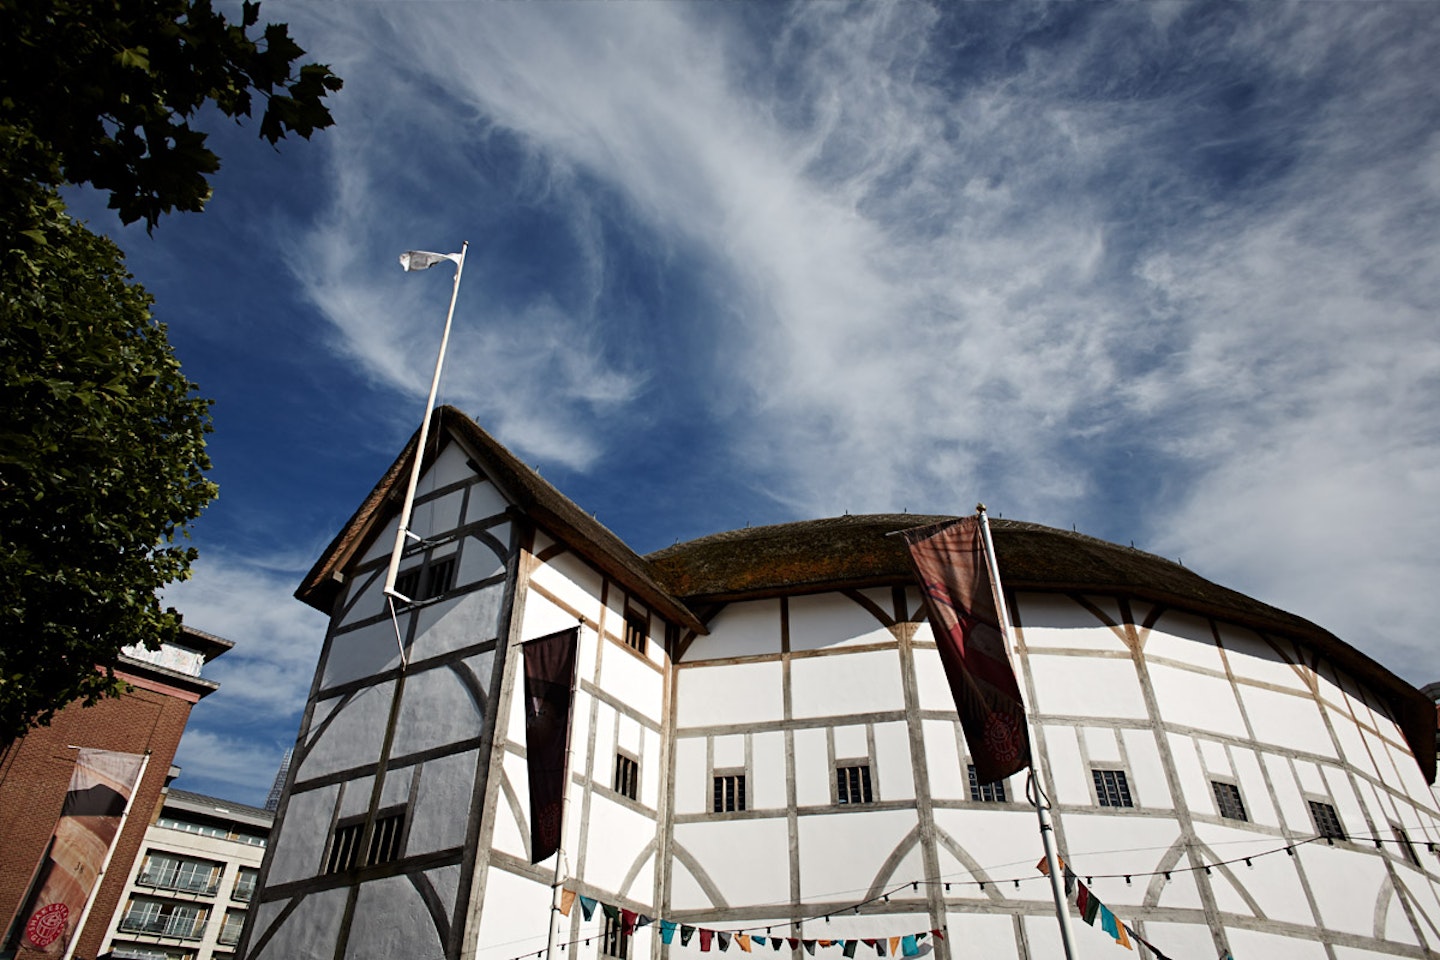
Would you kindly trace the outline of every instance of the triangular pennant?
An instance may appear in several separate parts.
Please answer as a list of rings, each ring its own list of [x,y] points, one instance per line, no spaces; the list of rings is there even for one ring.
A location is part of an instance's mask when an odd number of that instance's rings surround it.
[[[641,914],[637,916],[635,925],[637,929],[642,928],[653,923],[654,922],[652,918],[645,915]]]
[[[1093,926],[1097,915],[1103,907],[1103,905],[1097,896],[1090,894],[1082,918],[1087,924]]]
[[[1116,917],[1110,909],[1102,905],[1100,911],[1100,923],[1103,930],[1117,940],[1119,939],[1119,935]]]
[[[696,932],[696,927],[688,925],[682,925],[680,928],[682,945],[688,945]]]
[[[815,953],[817,942],[814,940],[803,940],[802,944],[808,955],[813,956]]]
[[[738,934],[734,937],[736,943],[742,951],[748,953],[752,952],[751,947],[751,936],[743,934]]]
[[[620,910],[621,916],[622,931],[624,936],[628,937],[634,933],[638,916],[637,912],[627,909]]]
[[[778,937],[772,937],[770,941],[771,945],[776,952],[781,952],[785,945],[785,939]]]
[[[728,951],[731,940],[731,933],[724,931],[717,931],[716,935],[719,942],[719,949],[722,953]]]
[[[929,932],[937,938],[944,941],[945,937],[943,930],[939,928],[935,928]]]
[[[577,895],[576,891],[569,888],[562,889],[560,908],[561,915],[569,917]]]
[[[580,902],[582,911],[583,919],[587,921],[591,920],[598,902],[594,899],[582,895],[578,898]]]
[[[613,905],[601,903],[601,909],[605,917],[613,922],[620,922],[620,912],[619,908]]]
[[[843,956],[846,958],[854,958],[855,956],[859,941],[853,939],[843,940]]]
[[[765,946],[767,943],[767,937],[762,935],[752,935],[751,938],[753,942],[761,946]]]
[[[792,938],[786,938],[791,949],[794,950],[799,948],[800,942],[798,938]]]
[[[1128,936],[1126,928],[1123,922],[1118,924],[1118,934],[1116,938],[1119,944],[1127,949],[1133,950],[1133,947]]]
[[[671,944],[678,925],[675,921],[661,920],[660,923],[661,928],[662,942],[666,944]]]
[[[702,952],[709,952],[711,945],[714,934],[712,930],[702,928],[699,930],[700,940],[700,948]]]

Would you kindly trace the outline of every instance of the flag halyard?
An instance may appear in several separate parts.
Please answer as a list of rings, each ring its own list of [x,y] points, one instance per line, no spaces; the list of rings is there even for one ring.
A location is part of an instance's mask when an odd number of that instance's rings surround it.
[[[1022,698],[1006,649],[1005,638],[996,606],[980,523],[976,517],[965,518],[905,531],[911,564],[920,582],[922,596],[980,783],[988,783],[1011,775],[1031,765],[1030,743]]]

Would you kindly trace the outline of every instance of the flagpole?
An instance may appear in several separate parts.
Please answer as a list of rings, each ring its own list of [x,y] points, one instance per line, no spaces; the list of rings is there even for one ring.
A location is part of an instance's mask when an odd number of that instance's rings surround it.
[[[415,455],[401,512],[394,545],[382,592],[388,598],[393,620],[395,598],[408,602],[413,599],[396,594],[395,586],[407,536],[426,445],[431,417],[437,394],[452,324],[468,243],[464,241],[457,261],[449,307],[419,435]],[[402,664],[404,666],[405,654],[396,621],[396,628]]]
[[[1053,826],[1049,811],[1047,794],[1041,783],[1038,767],[1034,759],[1037,755],[1032,744],[1030,778],[1036,788],[1034,799],[1063,948],[1065,960],[1073,960],[1074,953],[1067,899],[1065,893],[1063,876],[1055,846]],[[980,502],[976,508],[984,543],[1002,635],[1008,652],[1011,646],[1010,620],[999,573],[985,506]]]

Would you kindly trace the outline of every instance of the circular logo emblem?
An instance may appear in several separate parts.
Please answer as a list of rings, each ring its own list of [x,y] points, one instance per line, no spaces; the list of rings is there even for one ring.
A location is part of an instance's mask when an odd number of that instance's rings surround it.
[[[1021,754],[1021,741],[1018,720],[1012,715],[993,712],[986,717],[984,735],[987,745],[996,757],[1007,762],[1017,759]]]
[[[66,904],[57,902],[45,906],[34,913],[28,922],[25,930],[26,938],[34,945],[41,948],[47,947],[64,933],[68,918],[69,910]]]

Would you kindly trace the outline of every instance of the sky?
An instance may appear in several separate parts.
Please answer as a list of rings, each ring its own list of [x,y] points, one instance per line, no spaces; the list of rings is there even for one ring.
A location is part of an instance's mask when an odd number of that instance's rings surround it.
[[[343,78],[332,129],[270,149],[250,126],[212,119],[210,144],[224,159],[206,213],[170,216],[152,233],[120,226],[94,194],[71,193],[72,210],[119,240],[201,395],[215,399],[210,450],[221,495],[194,527],[194,579],[166,591],[190,625],[236,642],[206,673],[222,687],[196,707],[178,757],[185,789],[260,804],[298,725],[327,621],[290,594],[420,422],[450,291],[449,268],[403,274],[399,252],[469,248],[442,393],[641,553],[720,530],[848,513],[967,513],[982,499],[994,515],[1070,528],[1179,560],[1206,577],[1316,621],[1416,685],[1440,679],[1430,631],[1440,617],[1440,325],[1440,5],[1415,3],[653,3],[269,2],[261,10]]]

